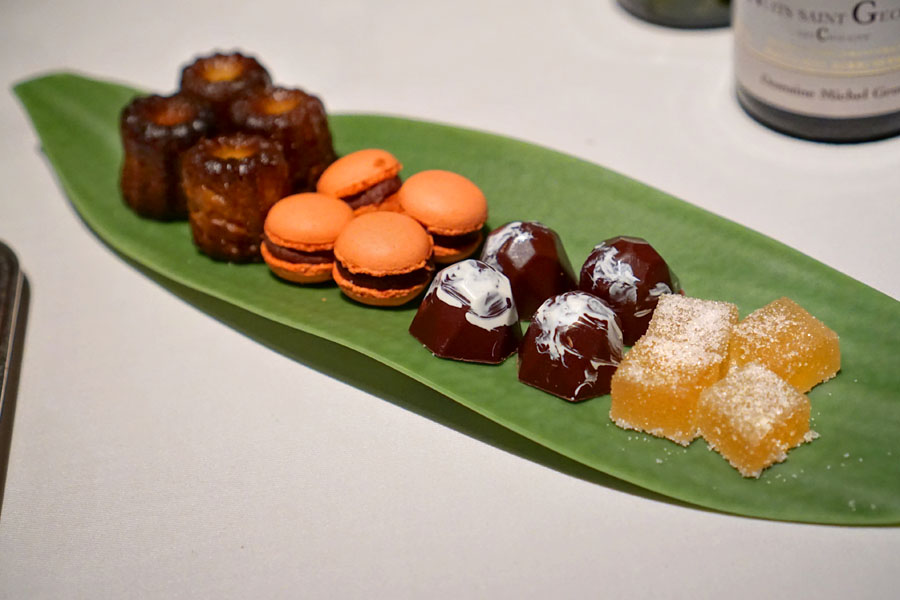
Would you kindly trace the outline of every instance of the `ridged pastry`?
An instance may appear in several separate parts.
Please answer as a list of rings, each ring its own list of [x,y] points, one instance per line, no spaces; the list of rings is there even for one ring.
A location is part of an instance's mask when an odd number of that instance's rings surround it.
[[[187,217],[187,202],[180,185],[180,160],[182,154],[212,130],[214,119],[210,108],[205,104],[183,95],[167,96],[154,95],[135,98],[122,112],[120,118],[120,131],[123,142],[124,156],[120,182],[124,201],[141,216],[164,220]]]
[[[250,92],[234,102],[231,107],[231,119],[235,127],[243,131],[261,134],[281,143],[291,174],[293,192],[314,191],[316,183],[322,173],[336,158],[323,104],[318,98],[301,90],[278,87],[270,87]]]
[[[233,129],[230,113],[231,104],[239,97],[251,91],[268,87],[272,82],[267,70],[254,58],[236,52],[228,54],[218,53],[204,57],[200,57],[181,71],[181,93],[207,101],[213,109],[217,124],[217,133],[227,133]]]
[[[238,133],[200,141],[185,154],[182,163],[182,184],[188,200],[189,218],[195,244],[202,252],[216,259],[240,262],[259,260],[264,221],[270,208],[287,193],[289,186],[288,167],[279,144],[257,135]]]

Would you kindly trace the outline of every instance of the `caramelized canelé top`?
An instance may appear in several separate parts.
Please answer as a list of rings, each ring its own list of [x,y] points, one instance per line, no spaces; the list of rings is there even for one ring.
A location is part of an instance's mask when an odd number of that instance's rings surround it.
[[[147,142],[177,140],[183,140],[190,145],[200,138],[209,134],[213,125],[213,116],[208,104],[182,94],[176,94],[171,96],[150,95],[136,98],[123,110],[120,123],[124,142],[142,140]]]
[[[324,106],[318,98],[298,89],[271,86],[250,91],[234,101],[230,107],[230,120],[237,129],[261,134],[280,142],[292,172],[295,191],[312,191],[320,175],[336,158]]]
[[[182,93],[205,100],[212,105],[219,123],[220,131],[230,128],[230,104],[240,96],[252,90],[264,88],[271,84],[271,79],[266,69],[254,58],[236,52],[229,54],[216,53],[210,56],[197,58],[193,63],[183,68],[180,85]]]
[[[261,167],[270,167],[282,171],[287,171],[281,145],[260,135],[236,133],[201,140],[187,152],[184,158],[184,169],[223,179],[230,175],[240,177],[248,175]]]
[[[269,210],[285,193],[288,187],[288,169],[279,144],[259,136],[239,133],[201,140],[186,153],[182,160],[182,185],[187,198],[189,218],[195,243],[202,252],[216,259],[232,261],[260,260],[259,247],[263,237],[263,223]]]

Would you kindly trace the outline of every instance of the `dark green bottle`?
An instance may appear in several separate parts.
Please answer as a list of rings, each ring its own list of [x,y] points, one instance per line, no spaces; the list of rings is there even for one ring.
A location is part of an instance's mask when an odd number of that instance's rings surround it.
[[[618,0],[619,4],[629,12],[640,18],[655,24],[680,28],[706,28],[726,26],[730,23],[730,0]]]
[[[900,0],[785,0],[771,1],[743,0],[734,4],[733,21],[735,46],[733,55],[738,101],[753,118],[778,131],[801,138],[834,143],[856,143],[900,135]]]

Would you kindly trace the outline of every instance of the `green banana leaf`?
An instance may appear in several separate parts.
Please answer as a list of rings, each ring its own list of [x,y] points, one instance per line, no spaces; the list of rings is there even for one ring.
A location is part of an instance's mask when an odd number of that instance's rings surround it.
[[[366,147],[384,147],[400,158],[406,176],[431,167],[459,171],[481,187],[489,200],[491,229],[511,220],[539,220],[558,231],[576,268],[597,242],[622,233],[649,239],[677,273],[688,295],[737,303],[743,315],[780,296],[788,295],[835,330],[841,338],[843,369],[835,379],[811,391],[813,426],[821,438],[792,451],[787,461],[766,470],[758,480],[743,478],[700,439],[687,448],[647,435],[621,430],[609,422],[609,396],[573,405],[517,382],[515,359],[495,367],[436,359],[406,332],[416,306],[388,310],[362,306],[345,299],[332,285],[302,287],[278,281],[263,264],[237,266],[211,261],[193,247],[187,223],[162,223],[141,219],[124,205],[118,189],[121,149],[117,125],[119,112],[138,92],[128,87],[71,74],[54,74],[21,83],[14,89],[28,112],[61,185],[79,214],[104,242],[155,279],[215,315],[232,314],[231,322],[251,323],[245,330],[265,343],[272,340],[271,326],[303,345],[349,348],[425,385],[431,403],[457,403],[580,465],[562,470],[593,469],[675,501],[739,515],[805,522],[859,525],[900,524],[900,387],[897,359],[900,354],[900,303],[775,241],[597,165],[519,141],[438,124],[371,115],[333,115],[330,121],[339,154]],[[335,367],[337,376],[352,381],[360,380],[353,368],[385,369],[373,361],[347,361],[347,368]],[[258,315],[255,322],[235,315],[234,307]]]

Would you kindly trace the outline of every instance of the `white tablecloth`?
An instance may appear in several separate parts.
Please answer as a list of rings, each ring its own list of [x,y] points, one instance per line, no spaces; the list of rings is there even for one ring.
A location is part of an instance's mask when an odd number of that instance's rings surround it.
[[[0,94],[0,180],[8,185],[0,205],[0,237],[15,249],[32,285],[32,300],[0,531],[0,598],[475,597],[887,597],[895,593],[900,532],[897,528],[840,528],[749,520],[659,501],[561,473],[409,410],[402,397],[384,399],[330,377],[253,341],[183,301],[118,258],[86,228],[62,194],[14,97]],[[247,2],[233,9],[220,2],[58,2],[7,0],[0,11],[0,69],[4,87],[43,72],[68,68],[165,92],[174,90],[181,64],[214,48],[242,48],[259,56],[279,81],[319,93],[331,112],[378,112],[435,120],[520,138],[603,164],[781,241],[898,299],[900,140],[839,147],[799,141],[767,130],[742,113],[732,95],[729,31],[678,32],[639,23],[607,0],[554,2]]]

